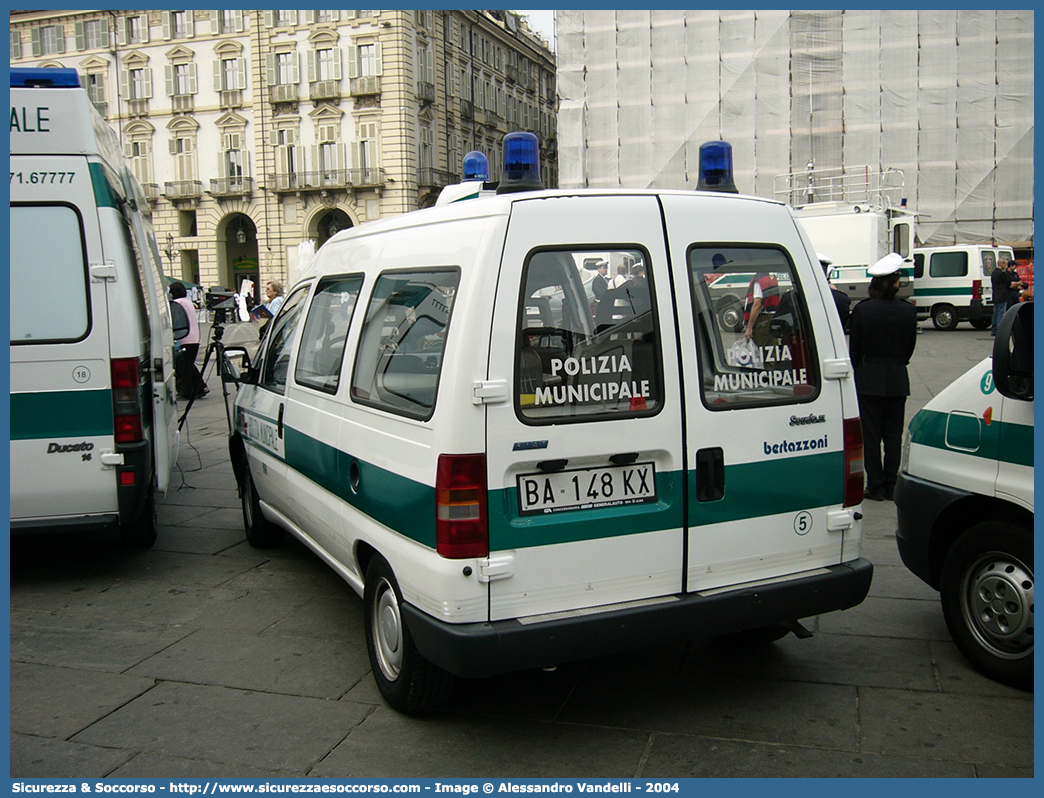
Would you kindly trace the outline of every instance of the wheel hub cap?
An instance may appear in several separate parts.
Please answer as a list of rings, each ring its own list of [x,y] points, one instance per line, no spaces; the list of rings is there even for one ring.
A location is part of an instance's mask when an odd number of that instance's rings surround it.
[[[1032,571],[1011,556],[995,556],[981,560],[971,571],[966,594],[967,600],[966,610],[973,630],[988,645],[1002,655],[1013,658],[1023,656],[1032,651],[1034,618],[1034,587]]]

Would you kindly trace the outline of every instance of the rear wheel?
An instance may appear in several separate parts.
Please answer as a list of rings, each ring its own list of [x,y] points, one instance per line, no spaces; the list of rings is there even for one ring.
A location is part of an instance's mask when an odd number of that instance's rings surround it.
[[[120,528],[120,536],[124,545],[134,548],[148,548],[153,545],[157,537],[157,521],[155,497],[155,488],[150,486],[142,512],[138,518],[131,522],[122,524]]]
[[[984,330],[991,326],[991,319],[981,318],[971,319],[970,322],[974,329],[979,330]]]
[[[375,556],[366,570],[364,596],[365,626],[367,649],[374,677],[382,696],[392,708],[405,713],[411,713],[438,706],[448,698],[452,688],[453,677],[424,658],[417,649],[401,614],[402,598],[391,568],[383,558]]]
[[[716,306],[716,312],[719,326],[723,332],[740,332],[743,328],[743,306],[739,299],[730,295],[719,300]]]
[[[941,582],[941,593],[944,616],[953,640],[962,653],[980,672],[1000,682],[1025,690],[1032,690],[1033,680],[1034,593],[1032,536],[1030,531],[1012,523],[993,521],[975,525],[962,535],[949,551],[944,563]]]
[[[268,548],[276,546],[282,543],[284,535],[283,529],[272,523],[265,518],[260,507],[259,500],[248,465],[244,463],[243,470],[244,475],[240,488],[244,525],[247,539],[251,546],[258,548]]]
[[[958,315],[954,306],[943,304],[934,307],[932,310],[932,320],[935,327],[940,330],[951,331],[957,327],[958,323]]]

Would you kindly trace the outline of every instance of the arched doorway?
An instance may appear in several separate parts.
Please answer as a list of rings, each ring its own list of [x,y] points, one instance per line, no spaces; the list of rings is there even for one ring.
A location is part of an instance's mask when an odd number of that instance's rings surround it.
[[[351,218],[343,211],[337,208],[333,208],[319,215],[315,221],[316,226],[314,236],[317,243],[317,249],[323,245],[326,241],[338,232],[353,226]]]
[[[263,294],[259,271],[257,228],[250,217],[241,213],[235,213],[228,216],[219,232],[219,249],[224,256],[224,267],[220,270],[224,287],[240,292],[244,281],[250,280],[252,284],[250,295],[259,303]]]

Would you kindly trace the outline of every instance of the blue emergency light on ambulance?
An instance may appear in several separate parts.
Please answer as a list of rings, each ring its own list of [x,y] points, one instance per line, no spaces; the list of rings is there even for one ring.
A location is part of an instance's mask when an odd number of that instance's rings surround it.
[[[487,157],[481,152],[476,150],[468,153],[464,156],[463,163],[462,182],[480,181],[484,182],[489,180],[489,163]]]
[[[503,141],[504,152],[503,173],[496,193],[501,194],[543,189],[539,167],[539,145],[536,135],[528,132],[517,131],[506,134]]]

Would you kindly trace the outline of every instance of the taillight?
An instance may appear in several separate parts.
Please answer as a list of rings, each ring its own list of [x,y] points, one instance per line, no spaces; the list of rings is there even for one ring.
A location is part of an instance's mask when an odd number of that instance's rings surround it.
[[[484,557],[489,551],[486,470],[486,460],[484,455],[439,455],[436,480],[436,550],[442,557],[453,559]]]
[[[116,443],[134,443],[144,439],[143,429],[140,379],[141,375],[139,362],[137,358],[113,359],[111,365],[115,436]]]
[[[844,506],[853,506],[862,503],[864,492],[864,449],[860,418],[845,419],[843,423],[845,474],[844,489]]]
[[[972,287],[972,296],[973,300],[982,300],[982,280],[973,280]]]

